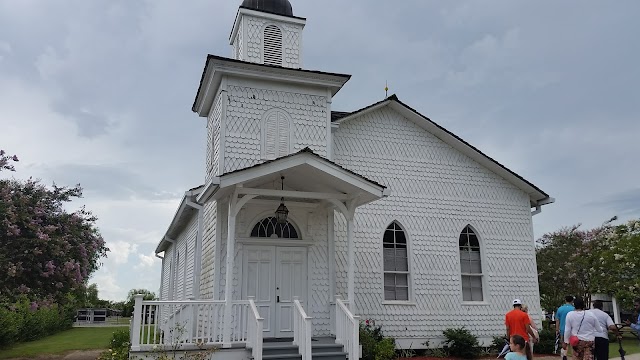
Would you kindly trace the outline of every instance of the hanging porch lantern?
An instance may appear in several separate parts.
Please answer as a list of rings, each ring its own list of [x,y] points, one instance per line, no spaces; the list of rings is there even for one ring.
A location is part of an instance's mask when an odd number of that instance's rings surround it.
[[[281,198],[281,203],[277,209],[275,213],[276,220],[278,224],[283,224],[287,223],[287,220],[289,211],[285,205],[284,202],[284,197]],[[282,188],[280,189],[284,190],[284,176],[281,177],[282,183]]]

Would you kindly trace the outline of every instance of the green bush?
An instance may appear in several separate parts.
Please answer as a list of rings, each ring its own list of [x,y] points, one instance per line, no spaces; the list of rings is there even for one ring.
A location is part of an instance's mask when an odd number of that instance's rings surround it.
[[[395,358],[395,342],[393,338],[384,338],[381,327],[373,325],[373,322],[360,323],[359,337],[362,348],[362,360],[390,360]]]
[[[394,339],[390,338],[385,338],[376,344],[374,349],[375,355],[374,360],[391,360],[395,358],[395,343]]]
[[[544,329],[539,332],[539,342],[534,345],[534,353],[539,354],[553,354],[554,349],[555,345],[555,330]]]
[[[444,349],[450,356],[467,359],[473,359],[480,356],[482,350],[478,341],[477,337],[468,330],[463,327],[461,328],[451,328],[443,331],[443,335],[445,336]]]
[[[31,341],[53,334],[71,327],[72,323],[70,316],[70,310],[65,307],[58,307],[57,305],[41,306],[24,299],[14,304],[0,304],[0,347],[5,347],[13,343]]]
[[[97,360],[128,360],[129,356],[130,344],[130,333],[129,328],[125,330],[119,330],[114,332],[110,341],[109,345],[109,349],[101,353]]]

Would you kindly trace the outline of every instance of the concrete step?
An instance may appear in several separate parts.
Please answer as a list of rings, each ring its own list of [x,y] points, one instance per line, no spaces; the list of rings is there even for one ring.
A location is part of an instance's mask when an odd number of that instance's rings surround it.
[[[312,344],[312,352],[313,354],[318,353],[336,353],[343,352],[343,346],[339,344],[332,343],[329,343],[325,344]]]
[[[348,354],[343,352],[322,352],[320,353],[312,353],[312,359],[315,360],[346,360]]]
[[[276,345],[268,344],[263,344],[263,355],[267,355],[288,354],[298,354],[299,350],[298,346],[290,344],[280,344]]]
[[[301,360],[302,356],[298,354],[277,354],[273,355],[263,355],[263,360]]]

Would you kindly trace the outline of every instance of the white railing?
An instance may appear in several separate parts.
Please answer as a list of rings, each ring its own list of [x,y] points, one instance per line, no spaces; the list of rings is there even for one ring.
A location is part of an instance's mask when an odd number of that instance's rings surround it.
[[[249,307],[247,329],[247,348],[252,349],[252,355],[254,360],[262,360],[263,344],[263,323],[264,319],[261,317],[254,301],[254,297],[249,297]]]
[[[131,347],[132,351],[144,350],[162,345],[177,348],[185,348],[191,346],[214,345],[221,345],[223,341],[225,301],[202,300],[194,301],[146,301],[136,295],[133,318],[131,325]],[[246,343],[248,333],[247,329],[249,301],[233,301],[232,308],[231,343]]]
[[[302,360],[311,360],[312,346],[312,317],[307,316],[300,302],[298,297],[294,297],[294,303],[295,307],[294,314],[294,339],[293,344],[298,346],[300,355],[302,355]]]
[[[346,351],[350,360],[355,360],[359,358],[359,316],[354,316],[339,296],[336,296],[336,309],[335,313],[336,323],[336,343],[343,345],[345,353]]]

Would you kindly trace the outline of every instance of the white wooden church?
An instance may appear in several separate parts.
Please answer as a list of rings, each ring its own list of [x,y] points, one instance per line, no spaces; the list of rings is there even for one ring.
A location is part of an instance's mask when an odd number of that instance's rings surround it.
[[[207,139],[205,184],[187,191],[165,235],[155,250],[162,259],[160,301],[137,301],[132,328],[132,353],[142,354],[154,347],[179,345],[184,350],[219,347],[214,357],[222,359],[357,359],[359,350],[358,324],[369,319],[382,328],[385,335],[395,337],[398,348],[424,348],[423,343],[438,344],[445,329],[464,326],[485,342],[504,333],[504,316],[516,296],[528,304],[536,317],[540,312],[532,217],[553,200],[548,194],[393,96],[353,112],[333,112],[332,100],[349,79],[350,75],[302,69],[302,35],[307,19],[295,16],[288,0],[245,0],[238,10],[230,38],[233,58],[208,55],[192,110],[206,121]]]

